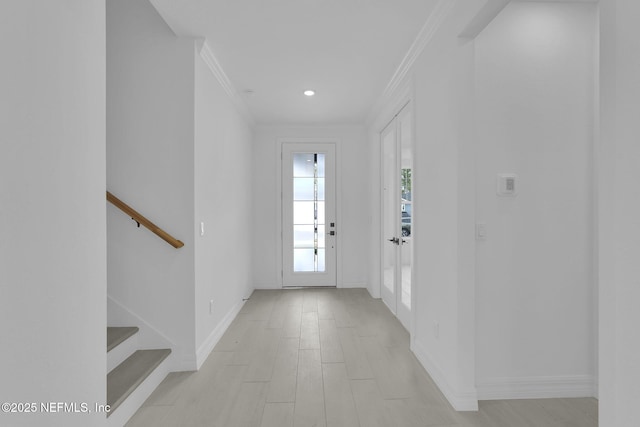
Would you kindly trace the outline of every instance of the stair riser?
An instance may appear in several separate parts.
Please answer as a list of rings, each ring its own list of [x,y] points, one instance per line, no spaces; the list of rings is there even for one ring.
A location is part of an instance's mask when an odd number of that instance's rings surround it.
[[[170,373],[173,355],[170,355],[159,364],[154,370],[116,409],[107,419],[107,426],[112,427],[120,427],[124,426],[165,378]]]
[[[140,347],[139,340],[139,334],[135,334],[130,337],[107,353],[107,373],[111,372],[115,368],[135,352]]]

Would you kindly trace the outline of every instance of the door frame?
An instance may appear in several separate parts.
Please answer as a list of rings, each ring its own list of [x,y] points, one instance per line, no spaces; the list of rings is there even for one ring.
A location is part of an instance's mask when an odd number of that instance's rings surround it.
[[[276,186],[280,193],[276,203],[276,222],[275,226],[276,234],[276,279],[275,283],[279,284],[280,288],[284,288],[283,275],[283,211],[282,207],[283,199],[283,189],[282,174],[283,160],[282,156],[283,144],[287,143],[314,144],[333,144],[335,147],[335,196],[336,232],[336,288],[343,288],[343,265],[341,252],[342,244],[342,199],[341,146],[341,139],[330,137],[278,137],[276,145]]]

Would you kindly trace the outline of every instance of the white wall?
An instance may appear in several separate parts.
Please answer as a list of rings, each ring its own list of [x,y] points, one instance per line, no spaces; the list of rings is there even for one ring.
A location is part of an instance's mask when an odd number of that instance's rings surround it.
[[[380,132],[379,128],[385,125],[382,123],[375,123],[367,127],[367,138],[369,145],[368,149],[369,173],[369,183],[368,187],[369,196],[367,220],[369,228],[369,244],[367,252],[368,259],[367,270],[367,288],[371,296],[375,298],[381,298],[381,239],[383,238],[381,234],[381,193],[380,189],[381,181],[381,171]],[[388,117],[384,117],[382,122],[386,123]]]
[[[486,224],[488,238],[477,243],[476,299],[477,339],[477,385],[480,399],[527,397],[593,396],[595,378],[593,300],[595,292],[594,257],[593,127],[596,8],[589,4],[520,2],[509,4],[476,39],[476,211],[477,221]],[[500,173],[517,173],[517,197],[496,196],[496,176]]]
[[[640,98],[640,45],[640,30],[637,25],[637,18],[640,14],[640,3],[632,0],[602,1],[600,5],[601,55],[601,131],[599,145],[599,268],[600,367],[599,410],[601,427],[631,426],[637,424],[637,407],[640,397],[638,382],[640,367],[637,362],[640,358],[640,311],[637,306],[640,299],[640,262],[640,207],[637,185],[640,180],[640,145],[637,140],[640,133],[640,106],[637,102]]]
[[[253,220],[252,199],[252,133],[245,121],[238,113],[225,92],[198,52],[195,58],[195,269],[195,296],[196,348],[200,365],[235,314],[241,307],[242,299],[248,297],[252,290],[252,224]],[[200,237],[200,222],[205,222],[205,235]],[[212,314],[209,306],[210,300],[214,300]]]
[[[253,212],[253,279],[256,288],[281,288],[280,268],[276,246],[280,243],[278,209],[280,201],[279,174],[280,148],[278,144],[278,138],[330,138],[339,140],[337,147],[337,202],[339,219],[337,225],[339,241],[338,254],[338,287],[364,287],[366,282],[368,249],[368,208],[369,204],[368,163],[368,148],[366,144],[365,130],[363,126],[329,126],[325,127],[285,126],[257,126],[254,132],[253,155]]]
[[[0,3],[0,49],[3,55],[0,85],[0,294],[0,342],[0,401],[5,402],[71,402],[104,403],[106,399],[105,352],[106,317],[105,142],[105,55],[104,2],[72,0],[62,5],[52,2],[9,0]],[[105,414],[56,413],[14,414],[0,413],[0,424],[17,426],[100,426],[105,424]]]
[[[473,224],[474,204],[473,178],[468,175],[473,171],[472,140],[470,136],[473,130],[473,76],[474,45],[472,41],[458,39],[458,33],[481,6],[476,2],[460,2],[442,24],[413,66],[415,120],[414,197],[413,207],[414,263],[414,329],[412,339],[412,349],[454,407],[459,410],[472,410],[477,408],[475,389],[475,333]]]
[[[138,229],[132,220],[110,203],[107,208],[108,246],[108,295],[170,340],[179,366],[193,364],[195,360],[194,289],[194,41],[186,38],[176,38],[147,0],[109,0],[107,4],[107,189],[186,245],[180,249],[175,249],[144,228]],[[108,323],[115,325],[124,320],[111,318]]]

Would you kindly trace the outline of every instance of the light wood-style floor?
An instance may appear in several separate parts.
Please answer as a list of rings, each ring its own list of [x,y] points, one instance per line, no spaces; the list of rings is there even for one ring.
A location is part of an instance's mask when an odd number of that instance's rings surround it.
[[[293,426],[430,427],[597,427],[597,401],[593,399],[561,399],[494,401],[480,402],[479,412],[456,413],[410,351],[408,334],[380,300],[372,299],[365,289],[307,289],[254,292],[199,372],[171,373],[126,426],[131,427],[243,426],[282,427]]]

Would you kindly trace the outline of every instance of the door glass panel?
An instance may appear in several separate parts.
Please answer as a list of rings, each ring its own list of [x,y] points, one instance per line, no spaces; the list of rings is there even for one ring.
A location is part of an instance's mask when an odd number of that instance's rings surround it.
[[[398,120],[400,151],[400,195],[401,207],[400,211],[402,224],[401,229],[403,244],[401,247],[400,260],[400,268],[399,293],[400,298],[398,311],[402,323],[406,325],[410,323],[408,314],[411,309],[412,271],[412,241],[413,237],[412,182],[413,148],[412,147],[413,134],[410,115],[402,115]]]
[[[315,175],[314,153],[293,153],[293,177],[296,178],[302,177],[313,178]]]
[[[319,153],[317,155],[317,177],[325,178],[325,154]]]
[[[296,177],[293,182],[294,194],[294,200],[302,201],[303,200],[313,201],[315,198],[315,178],[304,178]]]
[[[324,175],[325,165],[325,155],[318,153],[293,153],[293,245],[294,257],[293,268],[294,272],[325,272],[325,250],[325,236],[324,232],[325,216],[325,179]]]
[[[294,225],[294,240],[296,243],[296,247],[301,248],[314,248],[315,242],[315,231],[313,225]]]
[[[318,192],[317,196],[317,200],[321,201],[325,201],[325,179],[323,178],[319,178],[318,181],[318,189],[317,187]]]
[[[317,224],[323,224],[324,226],[325,210],[325,202],[319,201],[316,202],[317,208],[317,220],[318,218]]]
[[[294,225],[313,225],[315,221],[315,203],[312,201],[295,201],[294,199],[293,206],[293,219]]]
[[[318,271],[324,271],[325,269],[325,249],[318,249]]]
[[[315,259],[316,257],[314,249],[304,249],[294,248],[294,255],[293,259],[294,271],[299,272],[315,272]]]
[[[318,248],[325,248],[325,226],[323,225],[319,225],[318,228]]]
[[[401,177],[400,181],[401,185],[401,230],[403,242],[401,257],[401,274],[402,278],[401,297],[401,303],[409,309],[411,308],[411,293],[412,245],[411,247],[412,233],[412,170],[409,168],[403,168],[401,171]]]

